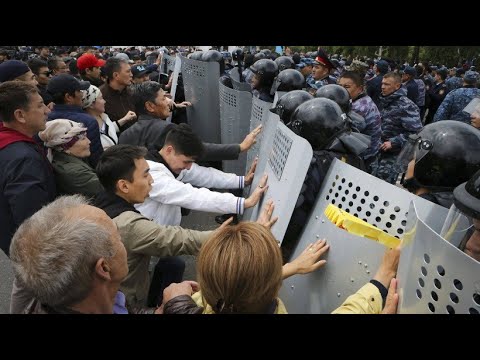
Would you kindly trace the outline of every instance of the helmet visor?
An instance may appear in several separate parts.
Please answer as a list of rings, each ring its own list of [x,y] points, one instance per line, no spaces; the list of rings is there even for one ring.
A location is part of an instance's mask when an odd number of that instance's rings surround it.
[[[460,248],[464,248],[465,244],[469,239],[472,235],[474,231],[473,219],[463,213],[453,204],[450,208],[449,212],[445,221],[440,234],[445,240],[449,242],[453,245]]]
[[[433,149],[433,143],[429,140],[423,139],[418,135],[410,135],[408,142],[404,146],[398,156],[395,165],[399,172],[405,172],[407,168],[409,163],[413,160],[417,163],[426,155]]]

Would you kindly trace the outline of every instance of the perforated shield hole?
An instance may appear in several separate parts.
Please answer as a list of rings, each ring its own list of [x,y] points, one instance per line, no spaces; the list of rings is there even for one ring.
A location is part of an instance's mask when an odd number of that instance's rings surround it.
[[[391,214],[390,217],[391,220],[395,220],[396,218],[397,217],[393,214]]]
[[[441,289],[442,285],[441,287],[441,282],[437,279],[435,277],[434,282],[434,284],[437,289]]]
[[[427,275],[427,271],[425,267],[423,266],[422,265],[421,270],[422,275],[426,276]]]
[[[445,274],[445,269],[440,265],[438,266],[437,267],[437,271],[440,276],[444,276]]]
[[[434,301],[438,301],[438,296],[436,292],[434,291],[432,291],[431,294],[431,296]]]
[[[460,303],[459,302],[459,299],[457,295],[454,293],[450,293],[449,295],[452,302],[456,304]]]
[[[454,309],[451,305],[447,305],[446,308],[448,314],[455,314],[455,310]]]
[[[356,188],[357,193],[358,191],[359,193],[361,189],[358,185]]]
[[[457,290],[461,290],[463,289],[463,285],[461,281],[457,279],[454,279],[454,283],[453,281],[454,286]]]
[[[342,178],[341,182],[344,183],[345,183],[346,179],[345,181],[345,178]]]
[[[480,306],[480,294],[476,293],[473,294],[473,299],[474,303],[478,306]]]
[[[418,289],[416,289],[416,294],[419,299],[423,298],[422,297],[422,294],[420,290]]]
[[[370,217],[371,213],[372,212],[366,211],[366,216],[369,217]]]
[[[379,199],[379,197],[378,196],[374,196],[373,199],[374,201],[378,201]]]
[[[397,229],[397,233],[401,235],[402,233],[403,235],[403,229],[399,228]]]
[[[369,191],[365,191],[364,194],[366,197],[369,196]]]
[[[366,201],[364,201],[366,200],[362,198],[360,201],[362,204],[365,204]]]
[[[375,204],[371,203],[369,205],[370,209],[374,209],[375,208]]]
[[[333,189],[329,189],[329,193],[332,193]]]
[[[339,185],[338,188],[338,190],[342,190],[342,186]]]
[[[335,193],[334,197],[335,195],[336,199],[338,197],[338,193]]]
[[[346,196],[347,195],[349,194],[349,190],[347,188],[345,191]]]
[[[282,131],[279,129],[277,129],[274,139],[272,150],[268,161],[278,181],[280,181],[285,166],[287,161],[289,152],[293,142],[293,140]],[[338,196],[338,194],[335,195]]]
[[[338,205],[339,210],[340,209],[342,208],[342,204],[340,202]]]
[[[350,181],[348,184],[349,187],[352,187],[353,185]]]
[[[349,206],[353,206],[353,202],[351,201],[347,204],[349,204]]]
[[[235,95],[226,91],[224,87],[220,87],[221,91],[220,93],[221,101],[225,104],[232,107],[237,107],[237,100]]]
[[[406,224],[406,220],[402,220],[401,222],[402,226],[404,226],[405,228]]]
[[[186,62],[184,71],[188,74],[199,77],[205,77],[205,69],[200,65],[198,65],[190,63],[188,65]]]
[[[396,206],[394,208],[395,213],[396,212],[400,212],[400,207]]]
[[[352,194],[352,198],[355,199],[357,198],[357,195],[356,194]]]
[[[429,302],[428,305],[429,310],[433,313],[435,312],[435,308],[433,304]]]
[[[423,279],[421,277],[420,279],[419,277],[418,282],[421,287],[424,287],[425,283]]]
[[[388,201],[384,201],[383,205],[386,207],[390,206],[389,205],[389,202]]]
[[[477,314],[478,316],[479,312],[477,309],[473,308],[469,308],[469,313],[472,314]]]
[[[424,254],[424,257],[425,263],[429,264],[430,262],[430,258],[428,254]]]
[[[330,196],[328,194],[326,197],[327,202],[329,200]]]

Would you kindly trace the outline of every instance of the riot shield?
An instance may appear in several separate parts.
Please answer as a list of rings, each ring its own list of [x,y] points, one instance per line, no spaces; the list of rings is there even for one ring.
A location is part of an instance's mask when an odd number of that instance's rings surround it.
[[[480,314],[480,263],[463,252],[451,243],[444,239],[421,219],[422,210],[418,207],[416,202],[412,202],[409,212],[408,226],[406,230],[397,276],[399,299],[398,313],[433,314]],[[446,216],[439,216],[444,220]]]
[[[219,84],[220,112],[221,142],[224,144],[241,143],[245,137],[249,133],[252,102],[252,94],[231,89],[220,83]],[[238,160],[227,160],[223,161],[223,171],[240,175],[245,175],[245,170],[247,158],[246,152],[240,154]]]
[[[181,58],[180,54],[175,58],[174,64],[172,84],[170,91],[171,96],[173,100],[175,99],[176,91],[178,80],[179,73],[181,72]],[[172,115],[170,115],[166,120],[167,122],[171,122]]]
[[[248,172],[254,159],[259,155],[262,144],[262,140],[267,127],[276,127],[276,121],[280,118],[269,117],[270,112],[268,111],[272,105],[272,104],[261,100],[256,97],[253,97],[252,100],[250,122],[250,132],[254,130],[258,126],[262,123],[263,127],[262,132],[258,135],[256,139],[256,143],[247,151],[247,158],[245,172],[246,174]],[[245,195],[249,194],[249,187],[244,190]],[[273,120],[267,123],[267,119],[271,119]]]
[[[278,215],[279,219],[272,228],[272,232],[277,240],[282,241],[312,158],[313,152],[309,142],[296,135],[279,120],[278,115],[268,112],[267,124],[263,130],[263,137],[257,167],[251,189],[256,187],[264,173],[268,174],[268,182],[269,188],[259,203],[255,207],[244,210],[243,220],[255,221],[258,217],[259,213],[265,201],[273,198],[275,206],[273,217]]]
[[[245,82],[241,82],[236,79],[232,77],[231,76],[232,85],[235,90],[252,92],[250,91],[252,91],[250,84]]]
[[[192,102],[192,106],[187,107],[187,111],[188,123],[199,137],[205,142],[220,143],[220,117],[219,94],[219,62],[205,62],[183,58],[181,62],[181,67],[184,84],[185,97],[186,101]]]
[[[160,65],[160,72],[168,75],[170,71],[174,71],[175,64],[176,60],[176,57],[170,56],[166,54],[163,54],[162,59]]]
[[[343,301],[372,279],[380,263],[386,247],[374,240],[352,234],[336,226],[325,216],[324,211],[328,204],[332,204],[382,230],[387,233],[400,239],[405,231],[410,201],[414,200],[421,212],[423,219],[439,232],[443,224],[442,217],[446,217],[448,210],[370,175],[335,158],[324,180],[313,210],[303,231],[292,257],[294,259],[311,243],[324,237],[331,246],[325,257],[327,264],[315,273],[299,276],[294,276],[284,280],[280,295],[289,313],[329,313],[341,305]]]

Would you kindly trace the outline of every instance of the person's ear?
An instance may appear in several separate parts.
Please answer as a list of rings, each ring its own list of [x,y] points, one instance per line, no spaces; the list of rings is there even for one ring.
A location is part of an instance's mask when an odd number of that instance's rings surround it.
[[[128,182],[126,180],[122,179],[120,179],[119,181],[118,179],[116,186],[119,191],[126,194],[127,193],[129,192]]]
[[[26,122],[25,115],[25,111],[22,109],[16,109],[14,112],[14,114],[15,120],[23,124],[27,123]]]
[[[171,155],[174,154],[174,149],[172,145],[167,145],[166,148],[166,153],[167,155]]]
[[[103,258],[98,259],[95,265],[95,271],[97,275],[101,278],[105,280],[110,280],[111,276],[110,272],[111,270],[105,258],[101,257]]]
[[[146,108],[147,112],[151,112],[150,113],[155,111],[155,107],[154,109],[155,104],[150,101],[146,101],[145,104],[145,110]]]

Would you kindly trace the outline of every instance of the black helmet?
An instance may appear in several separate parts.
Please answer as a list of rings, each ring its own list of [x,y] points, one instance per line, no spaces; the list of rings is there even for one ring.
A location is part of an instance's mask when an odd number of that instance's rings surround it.
[[[234,48],[232,52],[232,59],[235,61],[243,61],[244,59],[244,53],[242,49],[240,48]]]
[[[398,157],[396,164],[405,169],[410,161],[415,159],[414,178],[419,186],[432,189],[445,190],[451,190],[460,184],[470,179],[480,168],[480,132],[470,125],[458,121],[444,120],[427,125],[416,135],[410,136],[409,142],[405,145]]]
[[[291,57],[285,56],[280,56],[274,60],[277,65],[280,72],[286,69],[295,69],[295,64]]]
[[[274,108],[270,109],[270,111],[278,115],[282,121],[286,124],[290,122],[292,114],[297,107],[301,104],[309,100],[313,99],[312,95],[306,91],[302,90],[294,90],[285,94],[279,98]]]
[[[253,58],[254,62],[255,62],[259,60],[267,58],[267,57],[264,52],[259,52],[254,55],[254,60]]]
[[[457,208],[464,213],[469,216],[475,219],[480,219],[480,171],[477,171],[470,180],[460,185],[455,188],[453,193],[454,197],[454,203]]]
[[[262,49],[260,52],[264,53],[267,58],[269,58],[270,57],[272,53],[271,50],[267,49]]]
[[[219,51],[215,50],[209,50],[203,54],[202,57],[202,61],[209,62],[218,62],[220,65],[220,75],[224,74],[225,68],[225,60],[223,56]]]
[[[305,79],[303,75],[299,71],[292,69],[287,69],[280,72],[276,78],[272,87],[271,92],[272,96],[277,91],[286,91],[299,90],[304,87]]]
[[[196,51],[192,53],[189,58],[193,60],[197,60],[200,61],[202,60],[203,52],[204,51]]]
[[[250,68],[253,73],[258,75],[261,76],[262,80],[269,81],[267,80],[273,81],[278,72],[278,67],[276,63],[272,60],[268,59],[261,59],[254,63]]]
[[[342,133],[348,130],[347,124],[340,107],[332,100],[324,98],[315,98],[305,102],[298,106],[291,117],[291,121],[287,125],[293,131],[307,140],[311,145],[314,151],[326,149],[333,141],[337,137]]]
[[[327,98],[332,100],[336,102],[340,107],[344,113],[348,113],[351,109],[351,101],[350,96],[347,90],[343,87],[339,85],[333,84],[329,84],[321,87],[316,91],[315,96],[317,98]]]
[[[229,76],[223,75],[225,76],[220,77],[219,82],[225,86],[231,89],[233,89],[233,86],[231,78]]]

